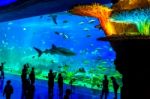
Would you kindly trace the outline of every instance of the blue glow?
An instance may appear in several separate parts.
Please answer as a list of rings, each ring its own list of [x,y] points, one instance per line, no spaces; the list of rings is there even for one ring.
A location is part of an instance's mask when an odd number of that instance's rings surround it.
[[[24,63],[29,63],[31,67],[35,67],[38,73],[37,77],[41,78],[47,76],[48,69],[53,69],[54,71],[59,72],[63,70],[69,72],[66,76],[70,77],[70,74],[73,73],[83,67],[87,73],[83,75],[86,76],[82,83],[87,83],[85,82],[94,76],[99,78],[105,74],[119,76],[115,70],[113,62],[115,58],[115,54],[113,50],[108,42],[102,42],[95,40],[99,37],[105,37],[102,29],[95,28],[95,26],[99,24],[98,20],[96,18],[76,16],[77,15],[72,15],[66,12],[61,12],[53,14],[34,17],[18,20],[1,23],[0,24],[0,62],[6,61],[5,67],[6,71],[10,71],[14,73],[19,73]],[[37,56],[37,52],[32,47],[36,47],[42,50],[51,48],[52,43],[57,46],[66,48],[73,51],[78,55],[74,56],[66,56],[58,55],[44,54],[40,57]],[[57,15],[56,22],[51,18],[55,16]],[[91,83],[85,87],[91,88]],[[78,79],[76,85],[84,86],[78,83]],[[67,78],[65,83],[69,82],[67,80],[72,78]],[[78,76],[77,74],[73,76]]]
[[[12,3],[18,1],[16,0],[0,0],[0,6],[3,6],[8,5]]]

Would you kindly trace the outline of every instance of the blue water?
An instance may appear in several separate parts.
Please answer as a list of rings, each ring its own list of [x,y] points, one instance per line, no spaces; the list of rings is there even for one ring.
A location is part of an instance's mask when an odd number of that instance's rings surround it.
[[[95,51],[97,51],[98,52],[94,54],[101,56],[104,59],[114,59],[115,55],[113,51],[108,42],[101,42],[96,40],[96,38],[105,36],[102,29],[98,29],[93,26],[99,25],[99,23],[97,19],[89,17],[84,17],[73,15],[70,14],[65,12],[60,12],[62,13],[57,13],[53,15],[57,15],[57,23],[59,24],[55,24],[52,20],[51,15],[46,15],[29,18],[18,20],[8,22],[0,23],[0,40],[1,44],[0,47],[1,51],[6,48],[11,51],[15,51],[19,52],[24,55],[23,56],[37,53],[33,50],[33,46],[43,49],[50,48],[52,43],[58,46],[68,48],[72,50],[78,54],[79,55],[81,55],[81,51],[85,51],[85,55],[93,56],[95,55],[91,53]],[[59,35],[55,34],[55,32],[64,33],[68,38],[66,39]],[[95,22],[90,23],[88,22],[92,20]],[[63,21],[67,21],[67,23],[63,23]],[[90,37],[86,36],[90,35]]]
[[[92,80],[96,78],[97,84],[101,81],[104,74],[106,74],[109,76],[113,76],[118,77],[119,81],[121,77],[115,69],[114,65],[115,53],[109,43],[110,42],[97,41],[96,39],[99,37],[105,37],[104,33],[102,29],[95,28],[95,26],[100,24],[96,18],[73,15],[65,11],[66,12],[62,12],[33,17],[17,20],[6,22],[0,23],[0,62],[6,62],[5,67],[4,66],[5,71],[10,72],[14,74],[20,74],[23,64],[29,63],[30,67],[35,67],[36,73],[38,78],[43,79],[47,74],[49,69],[53,69],[53,71],[58,72],[66,72],[67,77],[66,78],[66,82],[72,78],[70,74],[76,74],[72,76],[78,79],[76,85],[83,86],[86,82],[89,89],[90,88]],[[41,50],[50,49],[53,43],[55,45],[58,47],[62,47],[74,52],[77,55],[73,56],[67,56],[56,54],[43,54],[39,58],[37,52],[32,47],[36,47]],[[86,73],[80,73],[78,68],[84,68]],[[56,23],[53,19],[54,16],[56,16]],[[83,80],[80,79],[82,76]],[[69,67],[64,67],[67,65]],[[94,83],[95,86],[95,82]]]

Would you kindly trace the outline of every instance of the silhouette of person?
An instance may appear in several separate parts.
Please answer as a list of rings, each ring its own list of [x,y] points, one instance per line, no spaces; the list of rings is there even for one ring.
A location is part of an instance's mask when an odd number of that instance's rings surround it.
[[[27,98],[28,99],[34,99],[34,96],[35,88],[34,84],[30,84],[28,91]]]
[[[58,85],[59,91],[59,95],[63,95],[63,78],[60,72],[58,75]]]
[[[52,70],[50,70],[48,74],[48,90],[49,94],[53,94],[54,82],[55,76],[57,76],[53,74]]]
[[[112,83],[113,83],[114,93],[115,94],[114,99],[117,99],[117,92],[119,87],[118,83],[117,83],[115,78],[113,77],[111,77]]]
[[[4,88],[3,95],[3,97],[6,93],[6,99],[10,99],[11,97],[12,92],[13,94],[13,88],[11,84],[10,85],[11,81],[9,80],[8,79],[7,83]]]
[[[5,62],[3,62],[2,64],[1,62],[0,71],[1,73],[0,78],[3,79],[4,79],[4,68],[3,70]]]
[[[22,88],[24,92],[25,86],[27,75],[27,68],[25,63],[24,66],[22,70],[21,78],[22,82]]]
[[[0,67],[0,71],[3,70],[5,62],[2,62]]]
[[[29,95],[30,85],[30,81],[31,80],[27,79],[26,79],[25,84],[24,88],[25,86],[23,93],[24,91],[23,95],[25,96],[25,99],[29,99]]]
[[[104,96],[106,97],[104,99],[108,99],[107,98],[109,92],[108,85],[109,82],[107,78],[107,75],[104,75],[104,79],[102,83],[102,90],[101,99],[103,99],[103,97]]]
[[[32,69],[29,75],[29,77],[32,85],[33,84],[35,83],[35,76],[34,67],[32,67]]]
[[[66,92],[64,96],[64,99],[70,99],[71,91],[70,89],[66,89]]]
[[[30,84],[30,80],[28,79],[27,78],[27,73],[29,66],[26,64],[24,64],[24,68],[23,66],[21,77],[22,81],[22,92],[21,99],[27,98],[28,96],[28,92]]]

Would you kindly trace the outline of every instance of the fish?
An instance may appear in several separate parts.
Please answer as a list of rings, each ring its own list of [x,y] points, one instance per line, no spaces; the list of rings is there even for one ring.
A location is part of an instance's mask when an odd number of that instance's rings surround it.
[[[53,32],[57,35],[60,35],[60,32]]]
[[[66,56],[75,56],[76,54],[76,53],[66,48],[60,47],[58,47],[53,44],[52,43],[52,47],[50,49],[46,49],[43,51],[38,48],[34,47],[33,48],[37,51],[38,55],[39,58],[43,53],[48,54],[53,54],[51,55],[56,54]]]
[[[80,25],[84,24],[84,22],[80,21],[82,22],[77,23]]]
[[[89,31],[89,29],[87,28],[83,28],[84,31]]]
[[[99,30],[103,28],[99,25],[97,25],[94,27],[99,29]]]
[[[57,32],[53,32],[57,35],[60,35],[61,36],[65,39],[69,39],[70,38],[68,34],[59,32],[55,31]]]
[[[88,23],[94,23],[96,21],[94,20],[89,20]]]
[[[91,34],[87,34],[86,36],[87,38],[91,37]]]
[[[68,39],[70,37],[66,34],[64,34],[63,37],[64,39]]]
[[[64,20],[63,23],[68,23],[69,21],[68,20]]]
[[[57,15],[52,15],[51,17],[54,23],[57,24]]]

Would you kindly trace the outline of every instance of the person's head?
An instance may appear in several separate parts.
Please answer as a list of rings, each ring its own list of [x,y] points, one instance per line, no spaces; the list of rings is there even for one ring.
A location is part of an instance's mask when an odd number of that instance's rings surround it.
[[[66,95],[70,95],[71,94],[71,90],[70,89],[66,89]]]
[[[32,71],[34,71],[34,67],[32,67]]]
[[[52,69],[50,69],[49,72],[52,73]]]
[[[104,75],[104,79],[107,79],[107,75]]]
[[[26,68],[26,64],[25,63],[23,67]]]
[[[60,78],[62,76],[60,72],[58,75]]]
[[[7,80],[7,85],[10,85],[11,81],[12,80]]]

